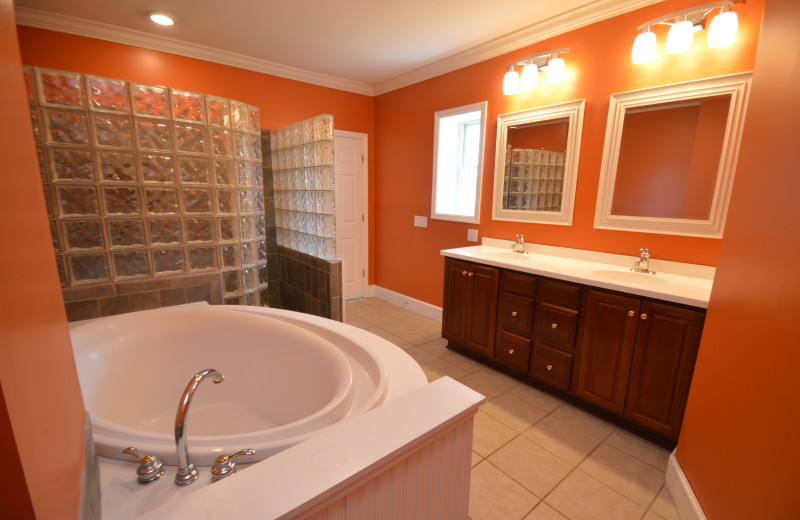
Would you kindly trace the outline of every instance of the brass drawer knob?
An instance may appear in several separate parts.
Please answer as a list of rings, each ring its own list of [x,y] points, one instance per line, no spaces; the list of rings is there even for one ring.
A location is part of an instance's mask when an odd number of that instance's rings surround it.
[[[465,275],[463,276],[467,275],[467,271],[465,269],[463,272],[462,270],[462,275]]]
[[[512,311],[511,313],[512,317],[516,317],[518,315],[517,311]]]
[[[558,324],[556,323],[552,323],[551,327],[554,329],[556,329],[558,326]]]
[[[474,274],[473,272],[469,272],[468,275],[468,277],[472,277]]]
[[[509,355],[513,355],[515,352],[515,350],[513,349],[509,349],[508,351]]]
[[[647,314],[643,313],[641,315],[641,319],[643,320],[647,319]]]
[[[548,371],[552,371],[553,367],[553,365],[552,364],[548,364],[547,366],[546,364],[546,370]]]
[[[635,316],[635,311],[631,310],[628,311],[628,316],[631,317]]]

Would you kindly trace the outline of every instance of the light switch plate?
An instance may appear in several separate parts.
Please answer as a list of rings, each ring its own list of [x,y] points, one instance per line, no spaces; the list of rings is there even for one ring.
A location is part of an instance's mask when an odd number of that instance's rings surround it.
[[[477,242],[478,238],[478,230],[476,229],[468,229],[467,240],[473,242]]]
[[[427,228],[427,217],[425,216],[414,216],[414,226],[417,227]]]

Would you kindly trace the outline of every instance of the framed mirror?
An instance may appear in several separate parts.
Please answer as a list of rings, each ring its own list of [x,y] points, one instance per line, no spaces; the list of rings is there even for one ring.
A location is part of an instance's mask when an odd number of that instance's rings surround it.
[[[500,115],[498,119],[496,160],[493,205],[493,219],[499,220],[571,225],[583,119],[584,99]]]
[[[598,228],[717,238],[722,236],[733,179],[751,76],[751,72],[616,94],[611,96],[594,227]]]

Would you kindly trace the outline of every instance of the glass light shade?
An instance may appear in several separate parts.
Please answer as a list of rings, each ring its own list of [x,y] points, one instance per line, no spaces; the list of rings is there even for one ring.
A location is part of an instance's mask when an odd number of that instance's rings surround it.
[[[548,84],[553,85],[559,84],[563,82],[565,78],[565,64],[563,59],[559,58],[553,58],[548,62],[546,76],[546,80]]]
[[[528,90],[532,89],[536,87],[538,82],[538,67],[533,64],[528,64],[523,67],[521,74],[520,82],[520,86],[522,90]]]
[[[656,51],[656,38],[655,33],[649,31],[638,34],[634,42],[632,53],[632,62],[635,64],[643,64],[651,62],[654,59]]]
[[[174,24],[173,19],[169,16],[165,14],[161,13],[150,13],[149,16],[152,21],[160,25],[170,26]]]
[[[731,11],[722,12],[712,19],[708,31],[707,40],[709,48],[721,48],[732,44],[735,39],[738,29],[738,17],[735,12]]]
[[[692,21],[685,20],[676,23],[672,25],[668,33],[666,44],[666,52],[669,54],[679,54],[687,51],[691,48],[694,32]]]
[[[503,91],[505,95],[513,95],[519,92],[520,82],[519,74],[515,70],[510,70],[505,73],[503,84]]]

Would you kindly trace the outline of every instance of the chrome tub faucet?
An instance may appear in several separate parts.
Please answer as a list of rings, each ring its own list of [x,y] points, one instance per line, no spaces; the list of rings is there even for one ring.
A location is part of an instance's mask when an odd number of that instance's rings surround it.
[[[528,254],[524,247],[525,241],[523,234],[517,234],[515,242],[513,242],[511,246],[512,252],[523,254]]]
[[[188,415],[188,409],[194,392],[199,384],[208,376],[214,376],[213,383],[218,384],[224,382],[225,376],[213,369],[206,369],[197,373],[188,383],[179,402],[176,416],[175,433],[175,438],[179,468],[175,480],[176,484],[182,486],[188,485],[195,481],[198,477],[198,472],[195,466],[189,461],[189,457],[187,441],[188,435],[186,430]]]

